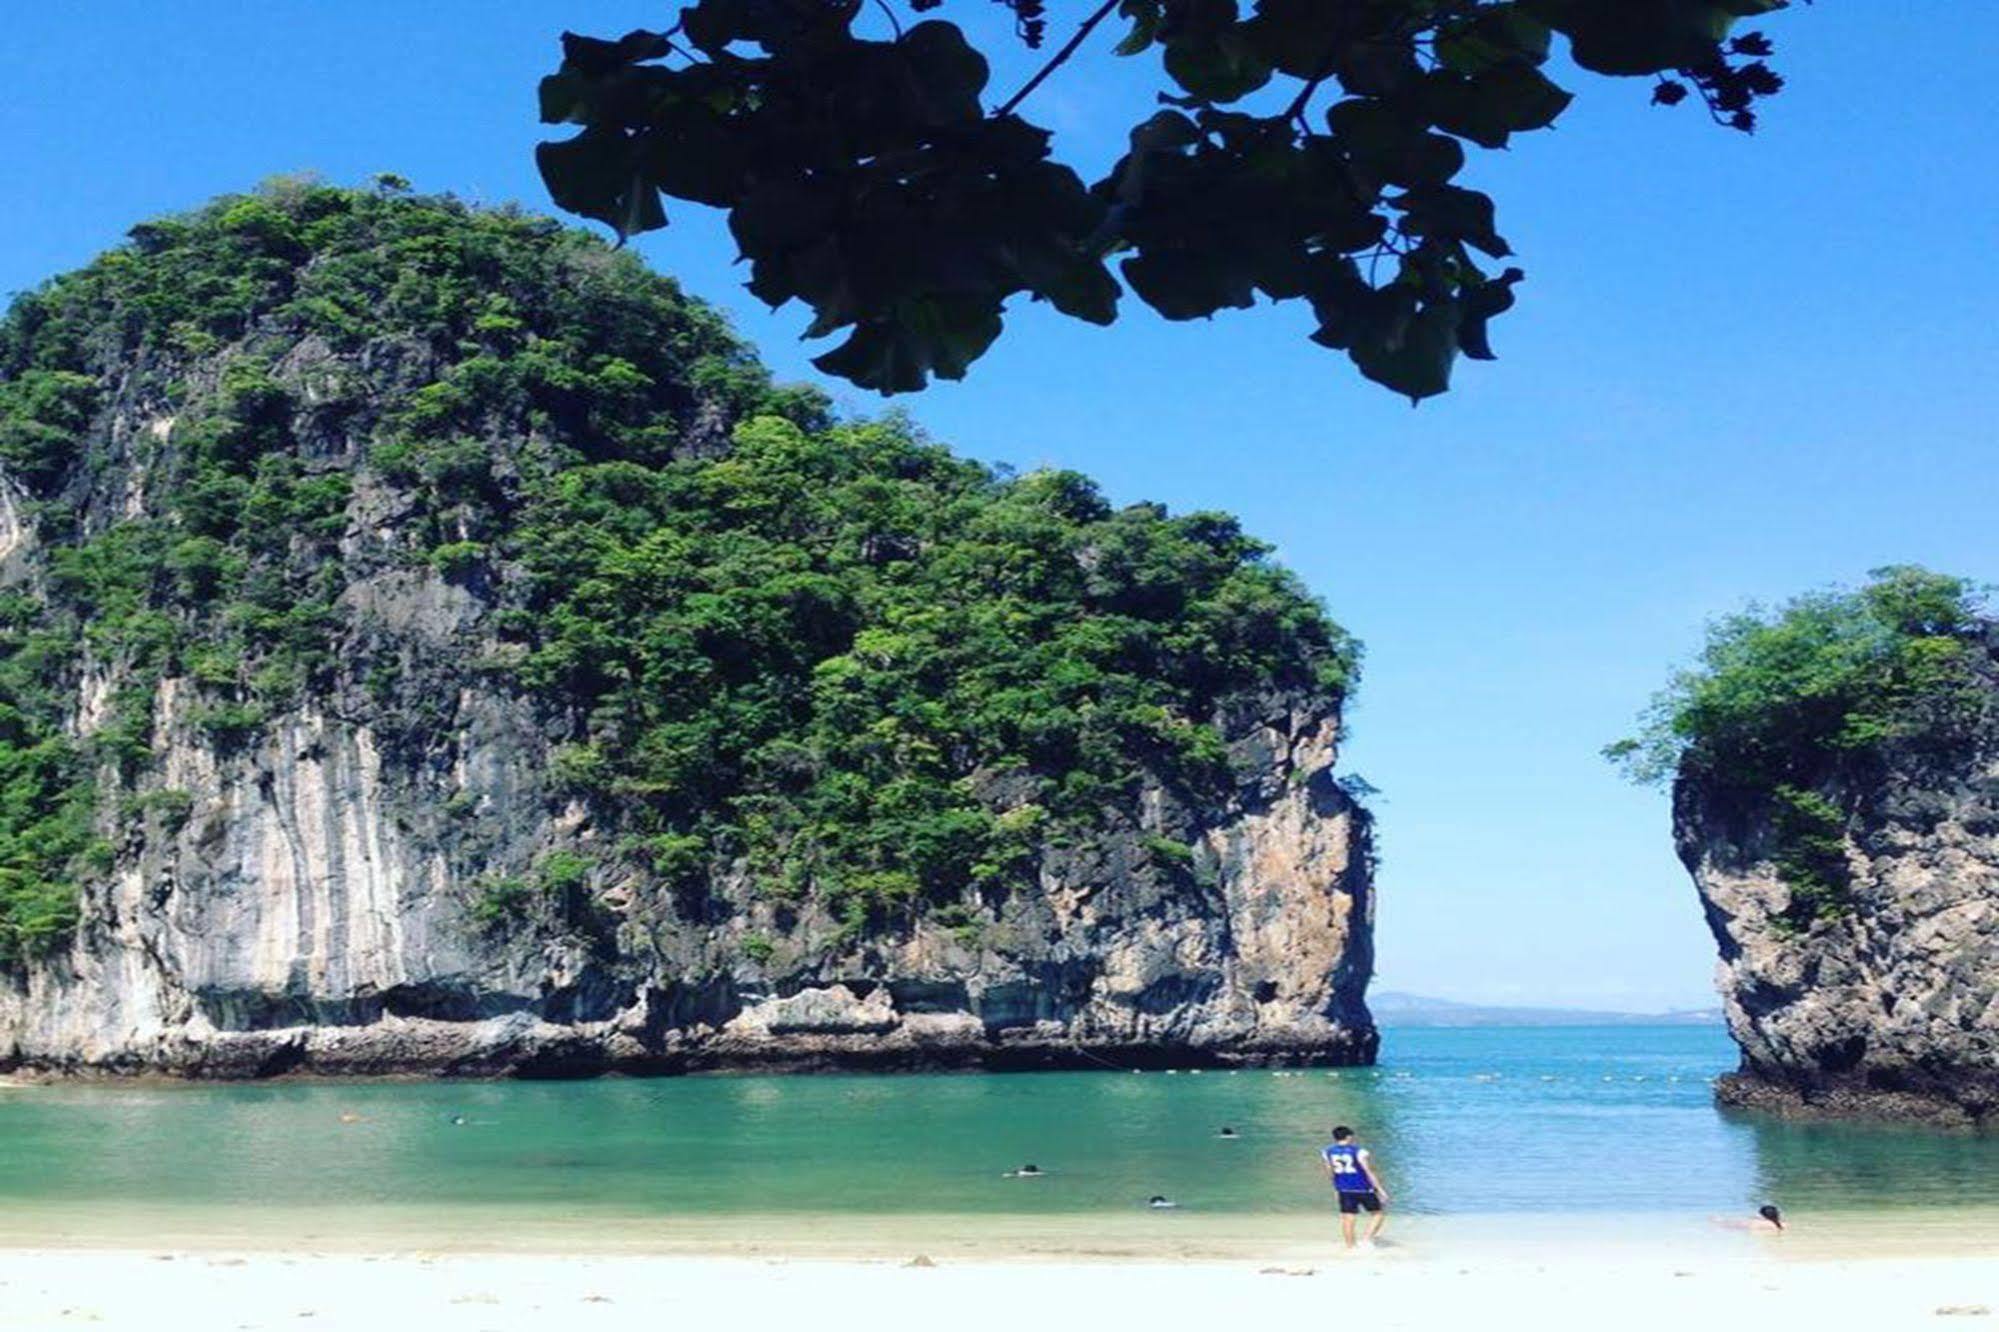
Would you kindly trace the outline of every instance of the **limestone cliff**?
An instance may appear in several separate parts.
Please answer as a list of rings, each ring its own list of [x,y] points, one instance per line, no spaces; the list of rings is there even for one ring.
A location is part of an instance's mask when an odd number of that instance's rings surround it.
[[[776,389],[713,317],[623,256],[534,219],[298,185],[139,230],[129,248],[21,303],[0,335],[0,718],[10,795],[0,865],[0,1068],[241,1076],[283,1073],[572,1073],[744,1067],[1018,1065],[1372,1060],[1370,825],[1332,774],[1352,647],[1220,516],[1107,509],[1079,478],[994,478],[894,425],[837,425],[810,395]]]
[[[539,770],[547,754],[521,716],[477,696],[455,701],[453,755],[444,774],[418,773],[384,756],[369,724],[314,710],[284,720],[255,751],[224,761],[176,732],[173,684],[162,708],[162,777],[194,795],[189,822],[125,858],[89,890],[73,944],[0,987],[0,1059],[13,1066],[238,1076],[282,1073],[671,1071],[723,1066],[1177,1064],[1269,1058],[1353,1062],[1371,1059],[1376,1041],[1361,998],[1370,965],[1367,825],[1330,779],[1334,720],[1278,699],[1245,717],[1239,744],[1268,765],[1228,808],[1196,814],[1152,788],[1126,825],[1084,847],[1044,851],[1036,888],[977,918],[975,931],[923,922],[903,936],[834,948],[838,923],[812,912],[782,931],[747,883],[718,884],[721,919],[645,921],[623,881],[591,886],[619,938],[611,948],[581,938],[506,938],[473,923],[465,841],[432,812],[452,795],[470,794],[505,831],[483,853],[505,860],[551,843],[591,846],[588,820],[549,801]],[[1159,863],[1141,828],[1189,834],[1202,879]],[[775,937],[776,952],[760,960],[744,952],[745,939]]]
[[[1743,1065],[1719,1087],[1722,1102],[1792,1113],[1875,1116],[1949,1123],[1992,1123],[1999,1114],[1999,729],[1992,721],[1999,713],[1999,631],[1988,625],[1973,646],[1974,688],[1986,698],[1978,723],[1943,747],[1883,742],[1823,769],[1814,791],[1839,817],[1831,852],[1838,908],[1799,913],[1796,887],[1780,870],[1787,838],[1783,812],[1769,796],[1684,770],[1674,794],[1678,852],[1695,880],[1720,956],[1718,984]]]

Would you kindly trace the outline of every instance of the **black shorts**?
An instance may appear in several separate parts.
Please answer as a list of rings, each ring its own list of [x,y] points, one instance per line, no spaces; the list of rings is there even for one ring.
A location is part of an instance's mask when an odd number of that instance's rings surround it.
[[[1362,1210],[1370,1212],[1380,1212],[1382,1208],[1381,1200],[1375,1191],[1338,1191],[1338,1209],[1343,1214],[1354,1214]]]

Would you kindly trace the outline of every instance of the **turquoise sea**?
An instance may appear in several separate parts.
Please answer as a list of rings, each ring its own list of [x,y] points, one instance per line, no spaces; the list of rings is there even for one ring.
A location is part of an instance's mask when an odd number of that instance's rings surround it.
[[[1534,1028],[1390,1031],[1379,1068],[1355,1070],[609,1079],[583,1082],[54,1085],[0,1091],[0,1228],[9,1238],[87,1239],[143,1217],[160,1235],[188,1231],[252,1237],[264,1225],[357,1234],[400,1218],[417,1232],[469,1240],[519,1229],[744,1233],[745,1218],[809,1228],[829,1218],[976,1218],[1077,1223],[1142,1216],[1153,1193],[1179,1201],[1181,1217],[1291,1225],[1328,1204],[1315,1153],[1335,1122],[1351,1123],[1377,1155],[1405,1216],[1738,1214],[1773,1199],[1795,1214],[1999,1206],[1999,1137],[1769,1121],[1715,1109],[1709,1079],[1733,1065],[1733,1049],[1721,1030],[1695,1027]],[[1028,1161],[1047,1173],[1033,1181],[1002,1177]]]

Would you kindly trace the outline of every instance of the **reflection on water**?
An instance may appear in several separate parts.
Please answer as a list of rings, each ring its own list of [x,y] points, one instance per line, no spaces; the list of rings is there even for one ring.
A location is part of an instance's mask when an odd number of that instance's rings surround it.
[[[1893,1209],[1964,1205],[1999,1206],[1999,1137],[1962,1132],[1940,1132],[1918,1128],[1873,1125],[1788,1123],[1739,1112],[1725,1112],[1725,1118],[1754,1142],[1756,1192],[1795,1208],[1824,1210],[1848,1208]]]
[[[1402,1031],[1378,1070],[608,1080],[578,1083],[297,1084],[171,1088],[50,1087],[0,1094],[0,1205],[110,1213],[147,1204],[220,1211],[247,1206],[452,1210],[580,1220],[599,1214],[690,1225],[701,1218],[824,1214],[1027,1217],[1132,1212],[1160,1192],[1200,1217],[1284,1218],[1327,1206],[1315,1152],[1334,1123],[1352,1123],[1375,1151],[1405,1208],[1426,1214],[1735,1212],[1769,1198],[1795,1211],[1999,1202],[1999,1139],[1770,1123],[1716,1112],[1708,1080],[1734,1062],[1725,1036],[1703,1028]],[[1048,1173],[1038,1180],[1002,1179],[1002,1172],[1031,1161]]]

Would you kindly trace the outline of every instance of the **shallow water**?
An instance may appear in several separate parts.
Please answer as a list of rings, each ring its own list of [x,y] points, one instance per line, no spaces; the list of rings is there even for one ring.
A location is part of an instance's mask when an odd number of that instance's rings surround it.
[[[17,1240],[41,1230],[74,1238],[138,1225],[155,1237],[321,1223],[340,1232],[433,1233],[444,1223],[461,1241],[531,1227],[555,1237],[645,1219],[662,1235],[812,1233],[815,1218],[901,1219],[919,1235],[931,1216],[1031,1234],[1087,1234],[1089,1217],[1145,1217],[1145,1198],[1165,1193],[1184,1208],[1160,1225],[1206,1225],[1216,1234],[1273,1235],[1328,1204],[1315,1153],[1334,1122],[1352,1123],[1375,1152],[1404,1212],[1435,1218],[1576,1216],[1698,1219],[1773,1199],[1799,1214],[1999,1208],[1999,1137],[1769,1122],[1714,1109],[1709,1079],[1733,1064],[1733,1048],[1719,1029],[1623,1027],[1393,1031],[1376,1070],[700,1078],[544,1083],[305,1083],[174,1086],[43,1086],[0,1092],[0,1229]],[[1048,1173],[1036,1180],[1003,1179],[1001,1172],[1031,1160]]]

